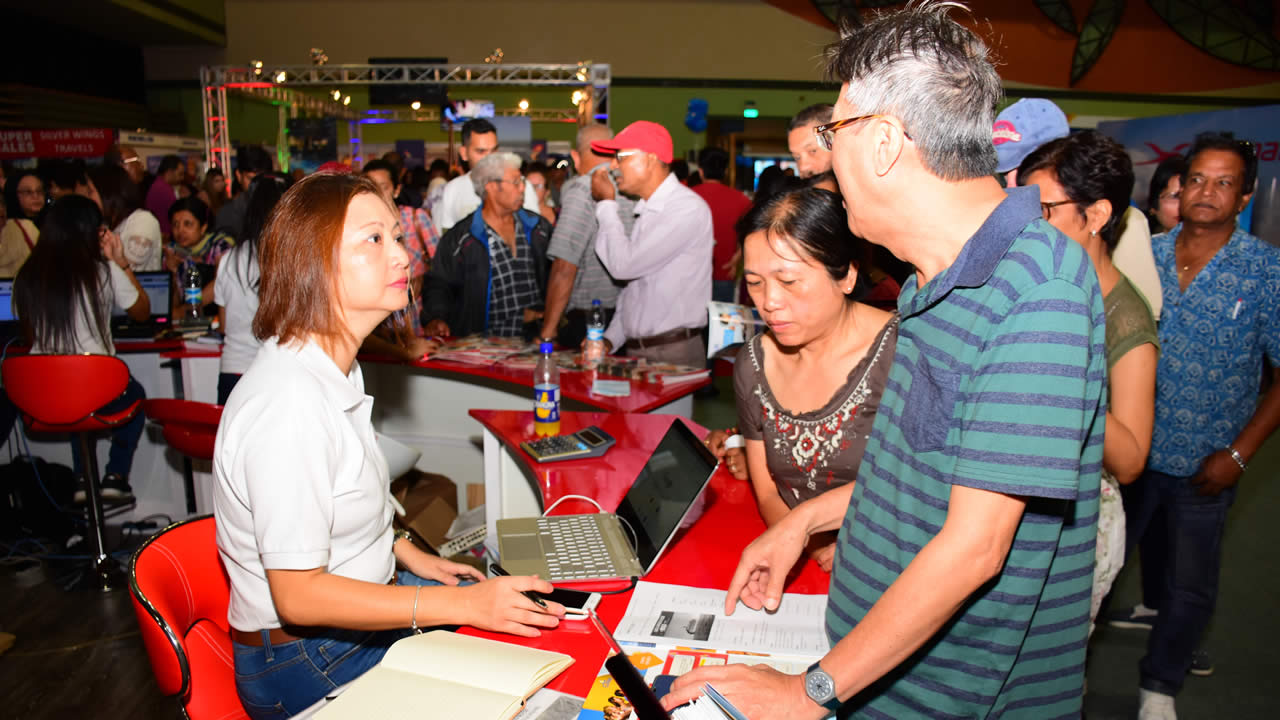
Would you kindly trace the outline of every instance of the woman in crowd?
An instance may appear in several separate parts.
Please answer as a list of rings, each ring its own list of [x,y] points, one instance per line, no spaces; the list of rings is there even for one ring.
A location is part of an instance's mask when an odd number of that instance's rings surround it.
[[[141,322],[150,316],[150,303],[125,259],[120,238],[104,226],[101,213],[92,200],[74,194],[58,199],[48,210],[41,239],[15,279],[13,304],[24,337],[31,345],[32,354],[116,354],[110,332],[110,321],[113,305],[125,309],[130,317]],[[127,498],[132,492],[128,481],[134,453],[146,420],[140,412],[130,422],[112,431],[111,447],[101,488],[102,498]],[[145,396],[140,385],[131,377],[123,394],[101,409],[107,412],[119,411]],[[72,443],[75,472],[81,473],[81,460],[77,443]]]
[[[859,271],[868,257],[867,243],[851,235],[840,196],[793,179],[781,181],[780,190],[756,203],[740,223],[747,290],[769,328],[744,346],[736,358],[734,378],[740,432],[745,437],[748,472],[762,517],[769,526],[777,523],[792,507],[819,494],[845,486],[851,490],[888,375],[897,337],[897,315],[859,302]],[[810,541],[809,554],[829,572],[834,556],[834,533],[827,533]],[[731,456],[727,461],[732,471],[738,461]]]
[[[525,177],[526,181],[533,189],[538,202],[539,213],[552,225],[556,224],[557,217],[555,209],[551,202],[551,197],[547,167],[542,163],[532,163],[526,168]]]
[[[1121,233],[1134,179],[1131,160],[1121,145],[1092,129],[1052,141],[1036,149],[1024,159],[1018,170],[1019,185],[1039,185],[1044,218],[1086,250],[1093,262],[1104,298],[1109,406],[1107,414],[1091,617],[1096,617],[1098,608],[1123,564],[1125,543],[1124,514],[1118,485],[1133,483],[1145,466],[1153,430],[1158,343],[1155,320],[1145,298],[1110,259]]]
[[[542,610],[521,591],[551,592],[551,584],[533,577],[504,577],[485,581],[475,569],[428,554],[393,530],[388,468],[370,421],[371,405],[355,355],[362,340],[391,313],[407,305],[408,258],[396,236],[397,216],[369,180],[354,175],[321,173],[306,177],[284,194],[259,241],[261,311],[254,318],[254,332],[264,345],[228,399],[219,427],[214,461],[217,540],[231,584],[229,611],[238,693],[252,718],[279,717],[297,713],[378,663],[391,643],[422,627],[464,624],[528,637],[558,625],[564,607],[552,602]]]
[[[5,192],[8,215],[9,220],[26,219],[39,228],[48,202],[45,183],[34,170],[22,170],[9,177],[6,183]]]
[[[193,263],[202,276],[202,305],[212,304],[216,269],[222,256],[234,246],[234,240],[227,234],[210,230],[211,217],[206,205],[196,197],[187,197],[174,202],[167,212],[172,231],[172,242],[170,247],[165,249],[165,267],[176,275],[176,287],[181,288],[187,265]],[[175,293],[175,307],[182,304],[182,293]]]
[[[0,220],[0,278],[13,278],[32,252],[39,238],[38,221],[42,214],[45,202],[42,180],[34,173],[27,170],[10,175],[5,188],[4,218]]]
[[[1151,235],[1167,232],[1180,222],[1180,200],[1181,180],[1187,169],[1187,161],[1182,155],[1175,155],[1166,158],[1158,164],[1152,176],[1147,201],[1147,214]]]
[[[90,178],[97,188],[102,204],[104,220],[120,238],[126,258],[135,272],[150,272],[160,270],[163,244],[163,240],[158,219],[149,211],[141,207],[142,199],[137,187],[123,168],[117,165],[106,164],[93,167],[89,172]]]
[[[219,168],[211,166],[206,173],[196,196],[209,207],[210,217],[216,217],[220,209],[227,199],[227,185],[225,176]]]
[[[262,173],[251,181],[242,240],[222,258],[215,280],[214,301],[219,307],[219,325],[224,335],[216,404],[223,405],[241,376],[248,368],[262,343],[253,335],[252,324],[259,305],[260,276],[258,258],[259,239],[271,213],[285,191],[286,185],[284,178],[274,173]]]

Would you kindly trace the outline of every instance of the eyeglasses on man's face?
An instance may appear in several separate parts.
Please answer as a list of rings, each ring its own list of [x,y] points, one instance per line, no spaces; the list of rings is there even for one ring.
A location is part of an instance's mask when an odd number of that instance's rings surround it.
[[[494,182],[510,184],[514,187],[519,188],[523,187],[527,180],[522,176],[513,179],[502,178],[492,181]]]
[[[869,114],[834,121],[823,125],[816,126],[813,130],[818,139],[820,145],[827,151],[831,151],[833,147],[834,136],[837,131],[858,122],[869,119],[888,116],[884,114]],[[911,136],[903,128],[903,134],[908,140],[912,140]]]

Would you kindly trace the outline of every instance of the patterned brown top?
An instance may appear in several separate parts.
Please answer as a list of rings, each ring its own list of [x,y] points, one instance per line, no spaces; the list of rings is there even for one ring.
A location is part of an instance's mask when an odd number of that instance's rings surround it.
[[[745,439],[764,440],[768,468],[782,498],[790,507],[854,480],[874,421],[896,346],[898,319],[896,313],[882,328],[866,354],[850,372],[847,380],[823,407],[811,412],[795,413],[783,408],[773,395],[763,369],[763,352],[760,335],[745,345],[736,356],[734,379],[740,430]]]

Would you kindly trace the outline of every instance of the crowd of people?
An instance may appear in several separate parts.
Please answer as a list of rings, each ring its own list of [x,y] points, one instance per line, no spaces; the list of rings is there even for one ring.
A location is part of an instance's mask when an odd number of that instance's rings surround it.
[[[144,181],[137,153],[121,146],[100,165],[63,164],[6,175],[0,275],[15,275],[15,308],[34,352],[114,352],[106,319],[114,305],[139,318],[151,312],[134,272],[195,268],[225,338],[217,398],[225,407],[214,461],[219,546],[229,572],[237,686],[250,717],[298,711],[378,662],[390,643],[419,627],[465,624],[528,636],[557,625],[564,608],[535,605],[524,592],[551,590],[539,578],[493,578],[427,553],[393,530],[386,462],[376,444],[357,354],[364,351],[413,360],[430,354],[439,338],[477,333],[581,345],[594,301],[605,309],[607,351],[697,367],[705,362],[708,300],[752,303],[768,327],[737,352],[733,381],[739,423],[706,438],[734,476],[749,483],[767,530],[742,553],[724,607],[776,608],[790,569],[805,556],[831,575],[826,626],[832,650],[800,676],[742,664],[696,670],[676,680],[664,706],[690,701],[709,680],[751,718],[821,718],[829,714],[1058,717],[1080,714],[1087,643],[1097,621],[1151,630],[1139,685],[1140,718],[1170,719],[1187,672],[1213,672],[1201,639],[1215,606],[1223,533],[1241,475],[1280,422],[1280,251],[1236,226],[1255,188],[1258,159],[1250,143],[1210,131],[1155,168],[1145,211],[1131,207],[1135,169],[1124,148],[1098,131],[1071,132],[1062,111],[1045,99],[1020,100],[994,116],[1002,88],[983,41],[954,21],[947,3],[919,3],[843,32],[828,53],[828,72],[842,84],[835,102],[801,109],[787,128],[795,175],[773,168],[749,196],[725,184],[732,157],[711,146],[681,173],[669,131],[655,122],[580,127],[571,150],[572,176],[503,150],[495,126],[480,118],[462,126],[458,173],[441,162],[408,169],[397,154],[296,179],[276,172],[262,148],[242,148],[230,180],[214,168],[196,187],[175,156]],[[124,494],[142,419],[115,432],[103,493]],[[1111,583],[1141,546],[1142,603],[1107,610]],[[135,381],[119,403],[141,396]]]

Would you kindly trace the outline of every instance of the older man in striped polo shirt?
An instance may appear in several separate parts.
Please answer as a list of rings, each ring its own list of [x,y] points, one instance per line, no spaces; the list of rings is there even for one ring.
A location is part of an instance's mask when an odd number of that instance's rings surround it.
[[[832,123],[817,128],[847,200],[850,228],[918,268],[899,295],[900,331],[894,362],[856,482],[803,503],[746,549],[730,587],[726,612],[740,599],[750,607],[777,607],[786,575],[812,532],[840,529],[826,622],[833,649],[802,676],[736,665],[685,674],[665,704],[679,704],[709,680],[753,720],[839,717],[1079,717],[1081,709],[1106,404],[1103,302],[1095,272],[1083,250],[1044,221],[1037,187],[1003,190],[991,176],[997,163],[989,132],[1001,85],[980,39],[949,17],[951,3],[923,2],[844,33],[829,53],[830,72],[843,82]]]

